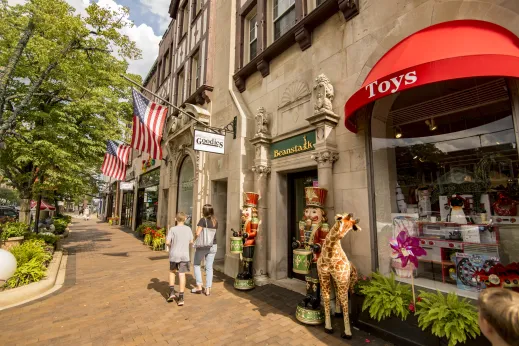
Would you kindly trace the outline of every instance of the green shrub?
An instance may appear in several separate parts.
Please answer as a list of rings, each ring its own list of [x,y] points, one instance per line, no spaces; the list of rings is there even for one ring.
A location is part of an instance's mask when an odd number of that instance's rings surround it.
[[[54,221],[55,233],[58,234],[64,234],[69,223],[69,222],[63,219],[55,219]]]
[[[57,220],[61,220],[59,219],[67,221],[67,223],[71,223],[72,221],[72,217],[70,215],[58,214],[52,219]]]
[[[477,308],[471,304],[464,298],[460,300],[455,293],[451,292],[446,296],[440,292],[435,293],[431,293],[420,291],[417,307],[416,315],[418,316],[419,327],[425,330],[430,327],[433,334],[439,337],[446,337],[449,341],[449,346],[453,346],[459,343],[465,343],[469,335],[474,338],[481,333],[478,324],[478,315]]]
[[[394,315],[399,317],[404,321],[409,313],[409,305],[412,300],[412,295],[411,288],[407,285],[396,283],[393,272],[389,278],[377,273],[373,273],[372,279],[366,284],[360,287],[361,293],[366,296],[363,304],[362,311],[369,309],[370,317],[379,321]]]
[[[36,239],[39,240],[43,240],[46,244],[54,246],[57,242],[60,239],[58,235],[55,235],[51,233],[42,233],[38,234],[34,233],[30,233],[26,238],[28,240]]]
[[[7,280],[5,285],[9,287],[13,288],[28,284],[33,282],[37,282],[45,277],[47,268],[42,263],[35,259],[33,259],[17,267],[17,269],[11,278]]]
[[[15,257],[17,262],[17,268],[13,276],[6,282],[6,286],[13,288],[16,287],[41,280],[46,275],[46,264],[52,259],[52,255],[46,251],[46,245],[44,240],[40,239],[33,239],[26,241],[21,245],[11,248],[10,251]]]
[[[144,239],[143,241],[145,245],[150,246],[152,242],[152,238],[153,240],[151,233],[147,233],[149,234],[145,234]]]
[[[2,225],[2,232],[0,236],[1,241],[2,240],[7,240],[8,238],[25,236],[24,235],[28,232],[28,227],[25,223],[17,222],[8,222]]]

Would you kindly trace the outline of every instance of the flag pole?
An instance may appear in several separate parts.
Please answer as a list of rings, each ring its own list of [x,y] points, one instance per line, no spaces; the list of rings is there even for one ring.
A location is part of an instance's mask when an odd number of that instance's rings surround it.
[[[181,113],[187,116],[196,122],[211,130],[216,133],[216,132],[213,128],[202,122],[190,114],[186,112],[180,108],[174,105],[168,101],[154,93],[148,89],[122,74],[119,75],[131,83],[141,88],[160,100]]]

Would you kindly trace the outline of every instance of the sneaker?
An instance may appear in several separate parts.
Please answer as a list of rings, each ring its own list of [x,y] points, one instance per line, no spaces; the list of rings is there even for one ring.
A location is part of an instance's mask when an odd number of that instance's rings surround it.
[[[173,301],[175,297],[175,292],[173,288],[171,291],[170,289],[170,293],[168,299],[167,297],[167,302],[171,302]]]
[[[184,299],[183,297],[179,297],[177,301],[177,305],[179,306],[183,306],[184,304]]]

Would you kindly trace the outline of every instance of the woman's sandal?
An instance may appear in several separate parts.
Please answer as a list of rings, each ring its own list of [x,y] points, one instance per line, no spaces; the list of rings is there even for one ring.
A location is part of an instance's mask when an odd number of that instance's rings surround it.
[[[210,289],[212,288],[205,288],[205,294],[206,296],[210,296]]]
[[[196,294],[202,294],[202,290],[199,290],[195,288],[194,287],[191,291],[191,293]]]

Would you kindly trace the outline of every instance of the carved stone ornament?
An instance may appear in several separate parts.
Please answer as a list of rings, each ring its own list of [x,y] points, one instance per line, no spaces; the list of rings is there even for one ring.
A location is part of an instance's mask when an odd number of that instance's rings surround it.
[[[269,135],[269,128],[268,130],[269,121],[267,113],[265,109],[266,108],[261,107],[259,109],[258,107],[258,112],[255,117],[256,121],[256,132],[255,136]]]
[[[305,82],[301,81],[295,81],[290,83],[283,93],[279,107],[279,109],[303,99],[311,94],[311,92],[308,86]]]
[[[329,150],[325,150],[323,151],[314,153],[311,157],[313,159],[317,162],[319,166],[326,165],[331,165],[336,161],[339,159],[339,155],[337,152]]]
[[[333,114],[332,102],[334,98],[334,90],[328,78],[324,74],[320,74],[315,80],[316,84],[314,87],[316,94],[316,99],[314,107],[314,114],[327,113]]]
[[[265,174],[269,175],[271,171],[271,167],[270,166],[262,165],[255,165],[257,166],[253,166],[251,170],[256,173],[261,174],[259,175]]]

